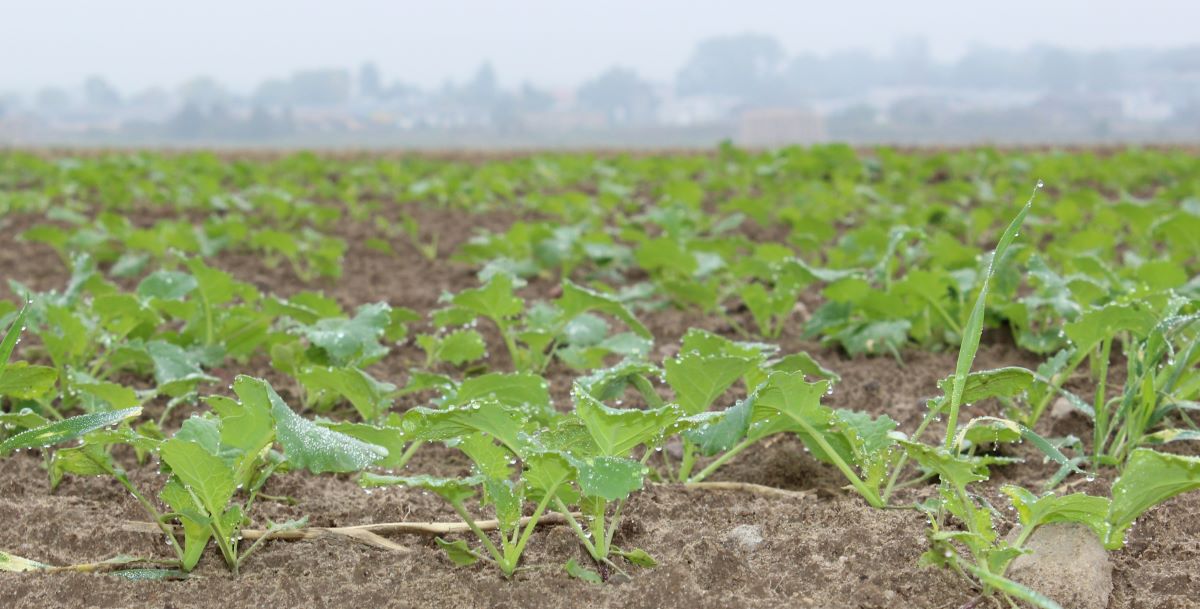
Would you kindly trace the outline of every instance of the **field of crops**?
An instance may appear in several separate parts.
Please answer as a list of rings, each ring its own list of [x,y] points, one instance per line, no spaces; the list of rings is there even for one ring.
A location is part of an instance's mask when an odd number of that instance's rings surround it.
[[[612,155],[562,154],[467,158],[176,153],[0,154],[0,605],[7,607],[450,607],[1191,608],[1200,607],[1200,491],[1200,383],[1200,157],[1189,151],[903,151],[830,146],[754,153],[725,146],[704,154]]]

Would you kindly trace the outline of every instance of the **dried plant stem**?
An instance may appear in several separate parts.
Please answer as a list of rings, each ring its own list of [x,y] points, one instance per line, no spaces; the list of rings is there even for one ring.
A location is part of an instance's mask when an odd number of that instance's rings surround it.
[[[698,482],[682,485],[685,490],[722,490],[735,491],[769,497],[782,498],[805,498],[813,496],[816,492],[815,490],[794,491],[750,483],[734,482]]]
[[[272,532],[269,537],[274,540],[296,541],[331,537],[345,537],[369,545],[391,551],[410,552],[411,548],[396,543],[382,536],[386,534],[403,534],[438,535],[471,532],[470,526],[463,522],[396,522],[340,527],[308,527],[298,529]],[[122,527],[126,531],[146,533],[162,533],[158,524],[146,522],[125,522]],[[560,514],[545,514],[538,520],[537,525],[563,525],[566,521]],[[241,534],[243,539],[254,540],[261,538],[269,532],[264,529],[242,529]],[[498,529],[500,523],[496,520],[481,520],[476,522],[479,528],[485,531]],[[528,523],[529,518],[524,518],[520,521],[522,526]]]

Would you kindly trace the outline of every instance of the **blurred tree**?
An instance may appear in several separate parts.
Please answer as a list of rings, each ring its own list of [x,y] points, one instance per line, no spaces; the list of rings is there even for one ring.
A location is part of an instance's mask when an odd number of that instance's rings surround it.
[[[121,97],[118,91],[103,78],[97,76],[93,76],[86,79],[84,83],[84,101],[91,109],[109,109],[117,107],[121,104]]]
[[[617,67],[613,67],[580,87],[577,94],[578,100],[583,107],[605,113],[611,122],[618,123],[641,121],[650,118],[656,103],[652,88],[631,69]]]
[[[179,87],[178,94],[185,103],[195,103],[205,107],[211,106],[215,104],[226,103],[230,100],[231,96],[227,89],[213,78],[205,76],[201,76],[188,81]]]
[[[922,37],[913,37],[899,40],[894,44],[893,49],[892,61],[894,65],[893,76],[900,84],[907,85],[930,84],[935,76],[935,66],[931,58],[927,40]]]
[[[65,89],[58,87],[45,87],[38,91],[35,97],[36,108],[38,112],[51,115],[60,114],[65,112],[70,109],[73,100],[70,95]]]
[[[752,99],[771,87],[772,81],[781,71],[786,54],[781,44],[773,37],[749,33],[740,35],[716,37],[701,41],[677,76],[677,91],[685,95],[718,95]]]
[[[323,105],[335,105],[345,103],[349,98],[351,86],[350,77],[347,71],[342,69],[318,69],[297,72],[292,76],[290,85],[293,101],[298,104]]]
[[[458,92],[460,100],[468,104],[483,107],[488,107],[497,102],[501,92],[495,70],[490,62],[484,62],[477,70],[471,81],[465,84]]]
[[[1040,46],[1032,50],[1034,58],[1038,83],[1044,90],[1059,92],[1076,90],[1081,82],[1082,72],[1079,58],[1069,51],[1058,47]]]
[[[553,97],[549,93],[537,88],[529,82],[523,83],[519,93],[519,105],[522,110],[529,112],[544,112],[551,109],[554,105],[555,101]]]
[[[164,126],[166,133],[170,136],[182,139],[195,139],[204,135],[207,130],[208,117],[198,103],[192,102],[186,102],[180,110],[166,122]]]
[[[379,71],[376,65],[372,62],[365,62],[360,68],[358,78],[358,88],[361,95],[368,98],[375,99],[379,99],[383,97],[383,88]]]
[[[803,95],[834,96],[862,95],[872,88],[883,84],[890,78],[891,68],[884,63],[878,60],[868,52],[860,50],[837,51],[825,57],[808,54],[799,55],[790,62],[785,71],[782,78],[793,91]]]
[[[349,73],[343,69],[317,69],[295,72],[288,81],[274,80],[263,81],[255,91],[254,102],[270,106],[296,105],[303,106],[331,106],[345,103],[349,98],[351,85]]]

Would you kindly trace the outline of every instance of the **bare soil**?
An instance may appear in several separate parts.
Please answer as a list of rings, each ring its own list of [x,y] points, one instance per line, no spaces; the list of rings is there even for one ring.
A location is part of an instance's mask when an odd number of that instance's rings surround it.
[[[597,586],[568,577],[561,566],[569,557],[586,564],[587,556],[568,529],[548,525],[534,535],[517,578],[507,582],[490,566],[455,568],[427,536],[398,536],[393,539],[413,550],[404,554],[335,539],[269,543],[234,577],[211,548],[191,577],[181,581],[133,582],[102,574],[0,574],[0,607],[200,607],[210,609],[294,607],[627,607],[636,608],[769,607],[951,609],[973,602],[975,595],[952,572],[918,567],[917,560],[926,547],[924,517],[912,510],[873,510],[843,488],[836,471],[815,461],[795,438],[779,437],[744,452],[712,479],[747,482],[807,493],[780,499],[732,491],[696,491],[669,484],[653,484],[632,499],[616,541],[619,546],[642,548],[660,560],[657,569],[632,569],[630,579]],[[109,479],[68,478],[55,492],[49,491],[40,455],[26,452],[0,461],[0,549],[43,562],[63,564],[102,560],[120,554],[167,557],[168,550],[162,537],[122,530],[123,522],[145,519],[135,500]],[[266,291],[282,294],[321,288],[347,306],[382,300],[424,312],[434,307],[441,292],[475,285],[474,270],[447,258],[478,227],[501,228],[515,218],[504,213],[474,214],[412,205],[405,210],[439,238],[440,258],[428,261],[403,239],[392,243],[398,255],[382,254],[363,245],[370,228],[346,222],[337,229],[350,245],[342,279],[304,284],[285,267],[270,268],[251,253],[225,253],[216,264]],[[1184,609],[1200,607],[1200,492],[1171,499],[1139,520],[1126,548],[1113,554],[1115,588],[1109,609]],[[829,404],[891,415],[908,431],[921,419],[925,399],[954,367],[954,353],[905,352],[903,364],[887,357],[853,359],[800,338],[795,319],[779,341],[785,352],[807,350],[843,377]],[[272,479],[265,492],[295,498],[296,506],[265,502],[255,507],[255,524],[307,515],[314,526],[337,526],[399,521],[453,521],[454,513],[436,497],[404,488],[364,493],[351,477],[292,473]],[[16,216],[0,220],[0,274],[41,290],[64,286],[68,272],[51,248],[14,240],[34,219]],[[669,354],[686,328],[695,326],[731,335],[724,322],[676,310],[639,313],[658,339],[656,358]],[[1037,487],[1052,471],[1029,447],[1009,448],[1028,462],[996,470],[984,493],[1000,506],[999,485],[1013,481]],[[1003,332],[988,332],[976,366],[1035,365],[1038,361],[1014,347]],[[465,473],[469,463],[449,449],[428,445],[409,464],[412,471],[439,474]],[[414,346],[400,346],[373,371],[400,385],[421,354]],[[217,393],[236,372],[279,379],[262,358],[214,372],[224,380],[208,389]],[[1045,422],[1047,435],[1086,435],[1087,421],[1070,416]],[[567,408],[571,371],[551,369],[552,391],[560,408]],[[145,489],[157,489],[161,481],[153,467],[139,467],[130,457],[124,464]],[[538,281],[524,291],[527,299],[550,295],[554,282]],[[915,487],[900,495],[901,502],[927,497],[932,487]],[[1107,492],[1105,479],[1075,486],[1097,495]],[[981,403],[969,415],[994,414],[998,405]],[[492,348],[497,369],[506,369],[502,348]],[[760,544],[748,543],[733,530],[761,535]],[[12,298],[5,284],[0,298]],[[399,407],[419,405],[413,398]]]

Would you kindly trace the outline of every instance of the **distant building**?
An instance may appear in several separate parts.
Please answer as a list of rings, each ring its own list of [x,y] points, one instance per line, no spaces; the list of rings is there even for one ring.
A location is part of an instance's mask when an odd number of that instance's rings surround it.
[[[791,145],[805,145],[827,141],[827,136],[824,121],[820,115],[810,109],[790,107],[753,108],[743,111],[738,119],[735,140],[738,145],[749,147],[771,147]]]

